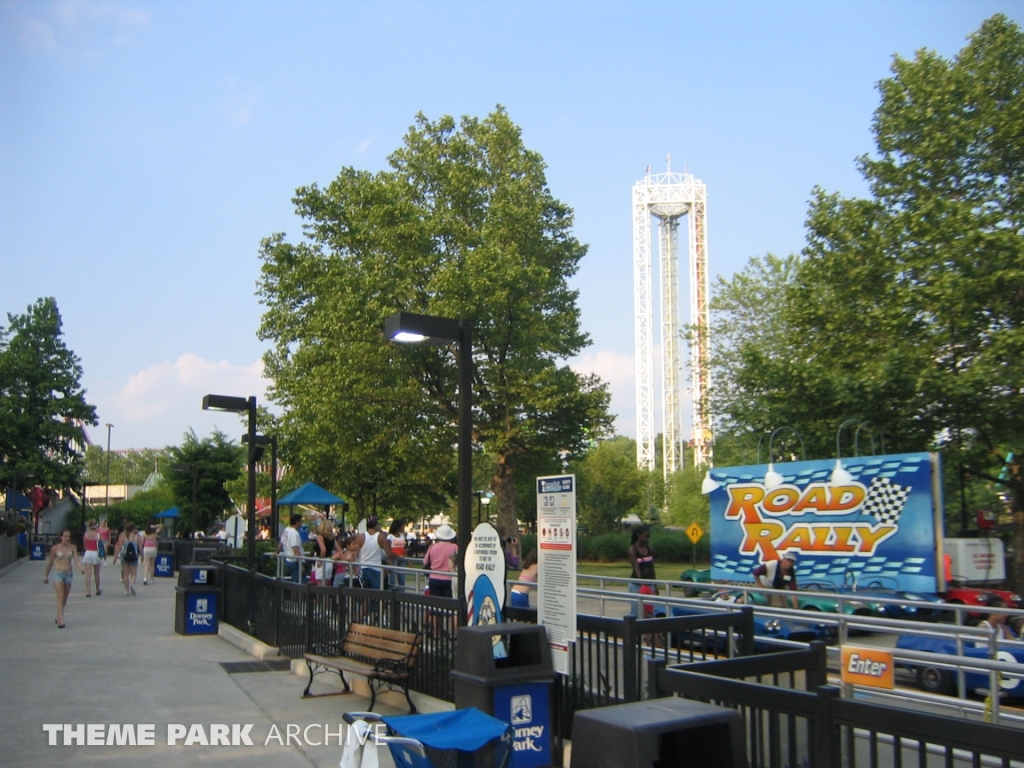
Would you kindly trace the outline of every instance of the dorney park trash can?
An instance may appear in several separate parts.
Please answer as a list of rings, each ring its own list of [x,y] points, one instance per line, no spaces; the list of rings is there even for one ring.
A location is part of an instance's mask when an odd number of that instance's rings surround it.
[[[546,631],[543,626],[519,623],[506,623],[459,628],[454,668],[451,674],[455,685],[455,709],[474,707],[511,725],[513,729],[512,768],[543,768],[552,764],[552,745],[550,708],[551,690],[554,674]]]
[[[173,577],[174,573],[174,546],[172,541],[159,541],[157,553],[154,566],[154,575],[157,577]]]
[[[181,567],[179,571],[179,582],[176,591],[175,633],[186,635],[218,633],[218,606],[220,594],[220,586],[218,582],[218,570],[216,566],[204,566],[193,565]]]
[[[748,764],[744,744],[744,725],[740,713],[732,709],[680,698],[662,698],[613,706],[577,711],[574,717],[572,763],[593,768],[673,768],[698,765],[704,768],[746,768]]]

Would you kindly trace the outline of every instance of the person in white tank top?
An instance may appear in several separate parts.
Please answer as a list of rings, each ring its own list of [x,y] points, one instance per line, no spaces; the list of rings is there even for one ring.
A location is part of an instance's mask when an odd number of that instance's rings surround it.
[[[359,549],[357,561],[360,567],[361,578],[364,588],[375,589],[381,589],[381,565],[385,558],[390,559],[392,554],[390,545],[385,534],[380,530],[379,523],[376,517],[371,515],[366,520],[366,533],[360,534],[357,538]]]

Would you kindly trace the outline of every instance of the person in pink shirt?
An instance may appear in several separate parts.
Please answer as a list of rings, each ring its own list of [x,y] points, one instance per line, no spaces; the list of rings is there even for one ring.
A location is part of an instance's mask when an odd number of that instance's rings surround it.
[[[451,573],[456,570],[455,562],[458,552],[458,547],[455,542],[456,533],[449,525],[441,525],[435,533],[436,540],[428,549],[424,557],[424,569],[432,571],[440,571],[448,574],[431,574],[428,578],[428,595],[452,598],[453,594]]]

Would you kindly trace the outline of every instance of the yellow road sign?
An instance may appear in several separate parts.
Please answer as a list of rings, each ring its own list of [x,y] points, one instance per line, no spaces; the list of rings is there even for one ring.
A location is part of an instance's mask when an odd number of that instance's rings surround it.
[[[704,534],[703,529],[694,521],[686,530],[687,535],[693,544],[695,544],[701,539]]]

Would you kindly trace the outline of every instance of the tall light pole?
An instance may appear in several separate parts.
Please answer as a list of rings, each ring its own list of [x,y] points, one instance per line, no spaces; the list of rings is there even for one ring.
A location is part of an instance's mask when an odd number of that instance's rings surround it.
[[[472,477],[471,460],[472,426],[472,320],[446,318],[398,311],[385,320],[385,337],[393,342],[436,346],[452,343],[457,343],[458,375],[458,549],[458,597],[460,606],[459,625],[465,625],[467,619],[465,557],[470,541],[472,522]]]
[[[247,493],[247,567],[251,570],[255,570],[256,558],[255,552],[256,532],[256,466],[257,452],[261,450],[257,443],[256,422],[257,408],[255,395],[247,398],[217,395],[208,395],[203,398],[202,404],[203,410],[216,410],[248,414],[247,449],[248,488]]]
[[[106,470],[106,484],[105,507],[109,508],[110,471],[111,432],[112,432],[113,425],[109,423],[105,424],[108,433],[107,437]]]

